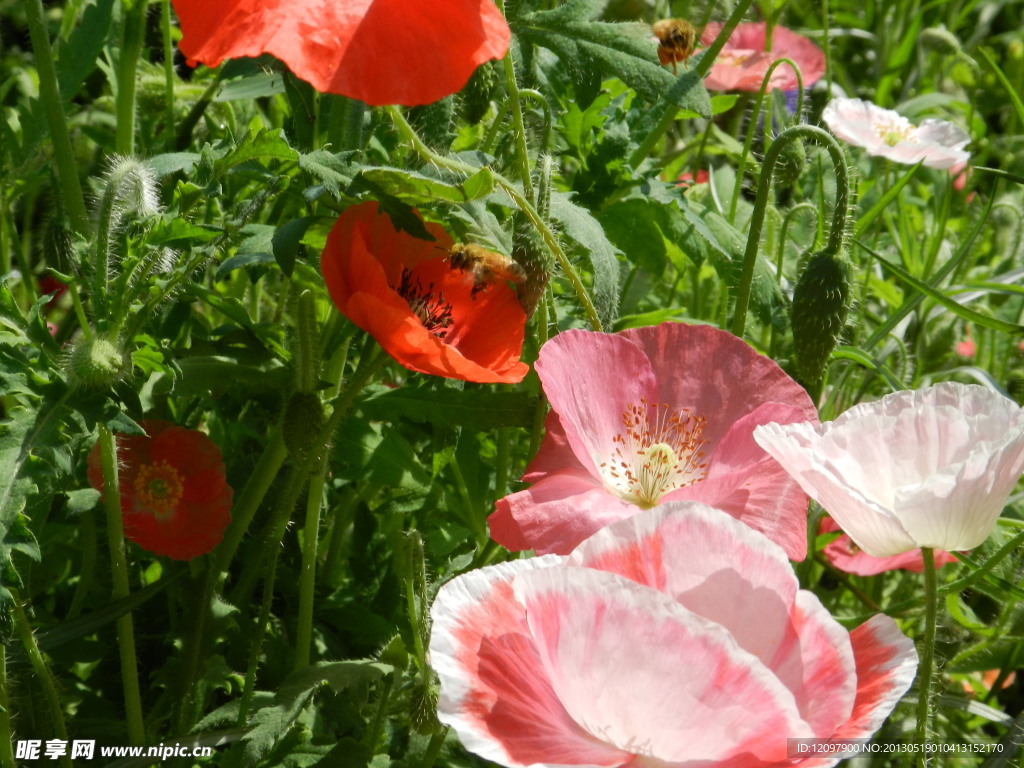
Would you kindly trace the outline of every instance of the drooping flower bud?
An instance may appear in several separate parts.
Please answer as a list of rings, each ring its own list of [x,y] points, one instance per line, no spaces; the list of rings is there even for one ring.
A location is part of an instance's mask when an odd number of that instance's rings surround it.
[[[851,266],[846,254],[833,252],[826,248],[809,258],[795,286],[791,311],[791,322],[794,344],[794,353],[797,375],[806,384],[815,384],[822,379],[825,366],[844,328],[850,305],[850,278]]]

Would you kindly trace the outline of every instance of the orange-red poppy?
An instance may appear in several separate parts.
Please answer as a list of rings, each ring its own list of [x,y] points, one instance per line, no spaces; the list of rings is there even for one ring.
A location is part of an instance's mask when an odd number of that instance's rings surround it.
[[[226,58],[251,57],[268,52],[284,62],[294,74],[312,84],[319,91],[341,94],[373,105],[400,104],[410,106],[432,103],[461,89],[478,65],[505,55],[510,37],[509,27],[492,0],[256,0],[172,0],[184,34],[179,44],[190,65],[216,66]]]
[[[147,434],[143,436],[119,435],[117,441],[122,518],[125,537],[151,552],[180,560],[189,560],[209,552],[220,542],[229,523],[233,492],[226,480],[221,450],[204,433],[159,420],[148,420],[141,423]],[[94,488],[103,491],[100,451],[98,443],[88,456],[88,479]]]
[[[391,356],[408,369],[424,373],[475,382],[518,383],[529,369],[520,359],[526,316],[510,284],[498,278],[481,287],[472,273],[452,266],[446,253],[453,241],[438,224],[424,225],[435,241],[425,241],[396,229],[388,216],[379,211],[377,203],[367,202],[346,209],[335,223],[322,254],[321,267],[330,296],[339,310],[358,326],[370,333]]]

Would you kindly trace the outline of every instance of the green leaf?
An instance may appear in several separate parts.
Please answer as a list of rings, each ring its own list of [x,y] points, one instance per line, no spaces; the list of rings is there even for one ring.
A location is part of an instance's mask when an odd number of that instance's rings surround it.
[[[23,513],[27,497],[38,489],[30,479],[21,476],[28,452],[25,446],[30,442],[32,430],[36,420],[34,412],[20,408],[10,412],[9,418],[0,424],[0,605],[12,599],[8,587],[21,587],[21,580],[13,564],[12,556],[13,552],[20,552],[37,561],[41,558],[38,545],[27,524],[28,520]]]
[[[112,0],[98,0],[86,8],[81,20],[65,43],[60,44],[56,66],[61,97],[67,103],[76,95],[96,66],[96,61],[107,42],[114,4]]]
[[[318,221],[318,217],[305,217],[290,221],[276,229],[272,237],[272,245],[274,257],[283,272],[287,277],[291,277],[296,257],[302,238],[309,227]]]
[[[246,747],[245,752],[248,764],[253,764],[272,750],[281,738],[286,735],[318,690],[327,687],[338,693],[347,688],[368,686],[394,671],[389,665],[367,659],[355,661],[323,662],[294,672],[284,680],[274,697],[272,705],[260,708],[252,715],[251,722],[254,727],[243,737]]]
[[[89,511],[94,508],[101,498],[101,494],[98,490],[91,488],[83,488],[64,492],[67,499],[65,508],[68,514],[74,515]]]
[[[263,129],[255,133],[251,131],[230,151],[224,156],[214,162],[215,174],[219,175],[243,163],[255,160],[265,165],[271,160],[298,161],[298,152],[290,147],[281,129]]]
[[[492,391],[486,389],[464,390],[403,387],[398,389],[388,389],[363,401],[360,406],[363,415],[369,419],[393,421],[404,418],[420,423],[427,422],[438,425],[465,426],[475,430],[486,430],[501,427],[530,427],[534,418],[536,399],[524,392]]]
[[[281,73],[259,70],[249,75],[222,83],[213,98],[214,102],[244,101],[276,95],[285,92],[285,83]]]
[[[257,251],[244,253],[233,256],[221,263],[216,272],[215,277],[215,281],[221,281],[230,273],[243,267],[256,266],[277,263],[274,254],[270,252],[261,252]]]
[[[399,200],[416,203],[428,199],[434,199],[456,203],[466,202],[488,196],[493,190],[494,184],[493,176],[488,168],[482,168],[464,181],[460,183],[450,183],[415,172],[392,168],[369,168],[362,171],[360,175]]]
[[[318,181],[335,197],[340,197],[342,188],[348,186],[352,181],[352,166],[344,160],[342,155],[333,154],[325,150],[316,150],[312,152],[300,154],[298,160],[300,168],[308,173]]]
[[[160,177],[179,172],[191,173],[200,159],[200,154],[195,152],[175,152],[156,155],[145,160],[145,164]]]
[[[585,209],[573,203],[567,194],[554,192],[551,196],[551,215],[561,225],[561,233],[579,246],[580,250],[589,256],[593,272],[593,302],[603,326],[611,326],[618,311],[620,265],[617,256],[618,251],[608,238],[599,222]]]
[[[702,79],[695,70],[689,70],[677,77],[658,63],[656,43],[651,39],[650,29],[646,24],[630,23],[608,23],[589,20],[603,3],[584,0],[569,3],[554,10],[525,15],[512,26],[521,38],[554,52],[571,71],[598,71],[610,76],[616,76],[636,91],[641,98],[653,104],[666,98],[683,108],[705,117],[711,117],[711,103]]]
[[[181,218],[174,218],[162,221],[153,227],[147,237],[147,242],[152,245],[161,245],[178,249],[186,249],[207,243],[221,235],[222,231],[216,228],[192,224]]]

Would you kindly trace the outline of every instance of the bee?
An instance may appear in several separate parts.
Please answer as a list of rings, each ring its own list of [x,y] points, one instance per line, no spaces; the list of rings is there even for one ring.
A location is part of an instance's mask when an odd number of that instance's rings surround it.
[[[475,244],[466,243],[464,244],[454,244],[449,251],[449,261],[452,269],[457,269],[468,273],[474,280],[472,297],[500,279],[517,284],[523,283],[527,276],[523,268],[513,259]]]
[[[689,22],[682,19],[664,19],[653,23],[652,28],[652,33],[659,42],[658,53],[659,60],[662,65],[672,63],[674,74],[677,74],[677,62],[685,63],[693,53],[698,39],[697,31]]]

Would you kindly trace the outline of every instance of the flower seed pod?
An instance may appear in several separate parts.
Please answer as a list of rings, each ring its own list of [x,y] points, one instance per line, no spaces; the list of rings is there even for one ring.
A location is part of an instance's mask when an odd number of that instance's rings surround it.
[[[826,363],[840,336],[848,314],[850,297],[850,263],[844,254],[826,250],[811,255],[795,286],[791,314],[796,370],[799,377],[805,384],[815,384],[822,379]]]

